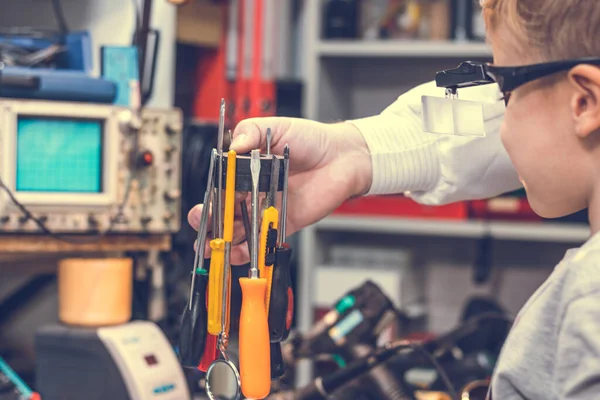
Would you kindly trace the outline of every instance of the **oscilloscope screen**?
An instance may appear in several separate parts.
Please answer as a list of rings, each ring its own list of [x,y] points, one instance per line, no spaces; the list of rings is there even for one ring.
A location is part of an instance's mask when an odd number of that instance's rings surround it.
[[[19,116],[17,120],[16,151],[16,163],[15,190],[22,192],[91,193],[103,193],[103,133],[104,121],[100,120],[27,116]]]

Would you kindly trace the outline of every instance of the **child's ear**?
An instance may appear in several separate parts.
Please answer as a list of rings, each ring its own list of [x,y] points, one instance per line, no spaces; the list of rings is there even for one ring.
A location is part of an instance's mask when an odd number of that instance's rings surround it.
[[[576,127],[576,132],[579,137],[586,137],[596,131],[600,130],[600,68],[592,65],[578,65],[571,70],[568,75],[570,81],[577,91],[572,98],[571,103],[571,107]]]

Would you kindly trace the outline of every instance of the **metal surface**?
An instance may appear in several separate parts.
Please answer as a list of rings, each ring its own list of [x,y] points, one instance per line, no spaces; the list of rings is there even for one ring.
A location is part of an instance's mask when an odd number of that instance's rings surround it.
[[[241,383],[240,376],[234,364],[228,360],[217,360],[211,364],[207,372],[206,379],[206,390],[207,394],[211,400],[236,400],[240,398],[241,390]]]
[[[203,208],[196,241],[197,246],[196,248],[192,274],[192,278],[189,297],[190,297],[189,304],[190,311],[192,307],[193,291],[195,281],[196,273],[199,263],[204,261],[205,244],[207,233],[208,217],[209,205],[212,189],[213,191],[213,174],[214,164],[216,160],[216,153],[213,148],[211,155],[207,185],[203,201]]]
[[[218,139],[217,144],[218,162],[217,199],[217,204],[218,216],[217,220],[218,224],[217,230],[218,234],[217,237],[222,239],[223,235],[223,189],[222,185],[223,177],[223,151],[224,129],[225,107],[226,109],[225,100],[221,99],[220,111],[219,116]]]
[[[287,211],[288,189],[289,165],[289,147],[287,143],[284,148],[284,156],[283,167],[284,173],[283,182],[282,201],[280,217],[279,230],[279,243],[282,244],[286,241],[286,233]]]
[[[259,226],[258,228],[259,198],[258,184],[260,173],[260,159],[259,150],[253,150],[251,153],[251,170],[253,187],[252,192],[251,209],[252,215],[251,221],[252,237],[251,266],[250,273],[250,277],[254,279],[258,278],[258,251],[257,247],[259,236],[258,237]]]
[[[267,155],[271,155],[271,150],[272,136],[272,132],[270,126],[268,129],[267,127],[266,138],[266,145]]]

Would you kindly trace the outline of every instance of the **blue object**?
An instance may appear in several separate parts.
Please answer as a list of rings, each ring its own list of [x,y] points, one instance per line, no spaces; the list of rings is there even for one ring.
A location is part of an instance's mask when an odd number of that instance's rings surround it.
[[[39,79],[39,85],[33,88],[19,87],[12,87],[8,85],[0,85],[0,97],[15,98],[80,102],[105,103],[113,103],[116,97],[117,89],[115,83],[102,79],[90,77],[83,72],[62,70],[40,69],[17,67],[5,67],[2,71],[2,77],[33,77]]]
[[[137,48],[133,47],[117,46],[103,46],[101,51],[102,53],[102,77],[115,83],[117,87],[117,95],[114,103],[123,106],[131,106],[130,91],[130,81],[139,81],[138,56]]]
[[[333,327],[329,330],[329,334],[331,338],[334,342],[338,342],[345,337],[361,323],[363,322],[364,318],[363,314],[358,310],[354,310],[345,317]]]
[[[0,35],[0,43],[7,43],[16,46],[33,50],[41,50],[57,43],[61,43],[65,50],[56,56],[56,69],[63,70],[79,71],[89,75],[93,68],[92,46],[91,37],[89,31],[82,31],[80,32],[73,32],[68,34],[62,38],[59,34],[48,37],[34,37],[22,35]]]
[[[102,189],[102,132],[103,122],[96,120],[74,120],[31,117],[19,117],[17,131],[16,190],[23,192],[101,193]]]
[[[5,375],[15,386],[19,392],[24,398],[28,399],[32,396],[33,392],[0,356],[0,373]]]
[[[168,385],[164,385],[154,388],[152,393],[156,395],[166,393],[173,391],[175,389],[175,385],[173,384],[166,384]]]

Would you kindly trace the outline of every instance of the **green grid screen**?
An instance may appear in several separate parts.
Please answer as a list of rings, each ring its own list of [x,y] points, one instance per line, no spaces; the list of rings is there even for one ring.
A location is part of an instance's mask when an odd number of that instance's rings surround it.
[[[103,122],[98,120],[81,120],[20,116],[17,123],[16,168],[16,191],[28,192],[100,193],[102,189],[102,148]]]

